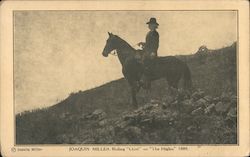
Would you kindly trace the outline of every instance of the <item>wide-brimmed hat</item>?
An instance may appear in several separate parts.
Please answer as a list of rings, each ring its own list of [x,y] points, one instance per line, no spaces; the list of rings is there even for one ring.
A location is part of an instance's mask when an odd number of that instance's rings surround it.
[[[150,18],[150,21],[145,24],[156,24],[158,26],[159,25],[156,20],[156,18]]]

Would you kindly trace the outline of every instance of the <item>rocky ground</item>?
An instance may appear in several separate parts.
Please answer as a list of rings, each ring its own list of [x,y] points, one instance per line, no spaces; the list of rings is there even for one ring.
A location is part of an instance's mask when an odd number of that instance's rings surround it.
[[[137,98],[139,104],[139,108],[134,108],[130,103],[130,90],[127,81],[123,78],[115,80],[98,87],[89,90],[72,93],[66,98],[53,106],[46,108],[23,112],[16,115],[16,144],[59,144],[82,143],[142,143],[148,144],[152,143],[177,144],[237,144],[237,138],[237,63],[236,42],[230,46],[215,50],[211,50],[203,46],[195,53],[190,55],[176,56],[187,63],[191,71],[193,85],[194,91],[188,95],[184,93],[181,89],[171,96],[165,80],[159,80],[152,83],[152,88],[149,99],[142,91],[138,93]]]
[[[73,115],[61,115],[61,118],[66,120],[75,122],[73,126],[78,128],[71,128],[69,133],[59,135],[56,137],[59,143],[120,143],[124,144],[139,143],[149,143],[190,144],[211,144],[236,143],[237,129],[237,97],[231,93],[226,94],[224,93],[219,97],[211,97],[201,90],[197,90],[189,97],[180,91],[171,102],[164,102],[160,100],[151,100],[151,102],[146,104],[131,112],[125,112],[113,119],[107,118],[107,114],[102,109],[97,109],[92,113],[76,117]]]

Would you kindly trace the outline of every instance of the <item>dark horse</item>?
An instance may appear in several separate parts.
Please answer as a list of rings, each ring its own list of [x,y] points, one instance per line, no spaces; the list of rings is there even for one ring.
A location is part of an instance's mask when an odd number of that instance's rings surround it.
[[[136,94],[140,89],[141,85],[139,83],[144,73],[144,67],[142,63],[137,59],[136,55],[140,55],[141,50],[136,50],[125,41],[118,36],[111,33],[107,33],[109,34],[109,38],[108,38],[102,54],[105,57],[114,50],[116,50],[119,59],[122,66],[122,72],[124,76],[128,82],[131,88],[132,98],[132,103],[137,106]],[[179,80],[183,77],[184,81],[184,89],[191,89],[192,84],[190,71],[186,63],[185,63],[173,56],[168,56],[164,57],[158,57],[153,61],[154,63],[152,67],[151,73],[150,82],[164,77],[167,81],[169,86],[177,89]]]

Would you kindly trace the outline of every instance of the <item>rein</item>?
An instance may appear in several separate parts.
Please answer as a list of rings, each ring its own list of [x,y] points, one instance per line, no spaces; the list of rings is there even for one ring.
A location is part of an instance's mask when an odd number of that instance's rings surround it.
[[[119,56],[117,54],[117,50],[113,50],[110,54],[114,56]],[[134,47],[138,44],[136,44],[131,47]],[[112,54],[112,52],[113,52],[113,53]]]

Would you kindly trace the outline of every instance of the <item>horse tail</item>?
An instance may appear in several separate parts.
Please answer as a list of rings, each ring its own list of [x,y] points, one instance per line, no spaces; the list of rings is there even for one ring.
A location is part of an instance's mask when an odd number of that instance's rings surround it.
[[[191,73],[189,68],[187,64],[185,62],[184,64],[184,70],[183,68],[184,72],[183,74],[184,82],[184,88],[188,90],[192,90],[192,82]]]

